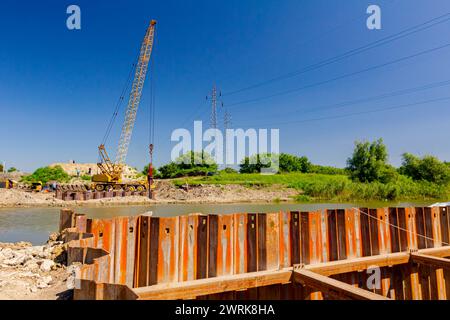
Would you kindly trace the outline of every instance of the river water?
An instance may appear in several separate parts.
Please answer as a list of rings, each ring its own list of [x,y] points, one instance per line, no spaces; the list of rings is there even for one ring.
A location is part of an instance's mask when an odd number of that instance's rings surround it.
[[[404,207],[409,206],[426,206],[432,204],[430,202],[390,203],[386,202],[381,202],[377,203],[355,203],[351,204],[321,203],[314,203],[302,204],[298,203],[264,204],[247,203],[243,204],[162,204],[147,206],[128,206],[106,207],[80,207],[75,210],[78,213],[82,213],[86,214],[91,218],[107,218],[117,216],[128,216],[137,215],[151,211],[154,216],[164,217],[182,215],[192,213],[217,214],[224,214],[244,212],[249,213],[275,212],[291,210],[292,211],[312,211],[320,209],[337,209],[355,207],[368,207],[372,208],[394,206]],[[59,223],[59,214],[60,208],[6,208],[0,210],[0,242],[9,242],[28,241],[34,244],[42,244],[47,240],[50,233],[57,231]]]

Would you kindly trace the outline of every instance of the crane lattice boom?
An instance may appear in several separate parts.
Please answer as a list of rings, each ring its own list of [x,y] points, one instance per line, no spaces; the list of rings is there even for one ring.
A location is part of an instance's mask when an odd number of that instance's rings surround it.
[[[150,58],[152,52],[154,37],[156,21],[152,20],[141,45],[140,54],[130,95],[127,107],[123,126],[116,155],[116,164],[125,164],[125,162],[135,122],[137,112],[141,97]]]

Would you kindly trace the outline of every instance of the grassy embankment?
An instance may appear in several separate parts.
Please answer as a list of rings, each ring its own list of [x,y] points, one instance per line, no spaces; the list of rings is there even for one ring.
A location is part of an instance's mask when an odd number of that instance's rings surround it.
[[[384,184],[379,182],[365,183],[351,181],[347,175],[334,175],[294,173],[271,175],[249,174],[228,174],[222,173],[218,175],[206,177],[199,177],[179,178],[174,180],[175,185],[181,185],[187,183],[191,185],[200,184],[214,184],[218,185],[239,184],[250,187],[261,186],[273,186],[277,185],[298,190],[299,193],[295,200],[303,202],[323,200],[334,201],[380,201],[435,200],[446,200],[450,194],[450,187],[446,185],[440,185],[424,181],[415,181],[405,176],[400,175],[395,182]]]

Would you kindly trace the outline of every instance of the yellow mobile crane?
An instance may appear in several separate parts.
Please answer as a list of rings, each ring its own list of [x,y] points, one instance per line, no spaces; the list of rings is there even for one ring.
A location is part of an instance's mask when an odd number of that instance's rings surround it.
[[[152,20],[147,30],[141,46],[139,58],[136,67],[135,74],[126,110],[124,123],[122,129],[117,151],[115,162],[111,161],[104,144],[106,140],[98,147],[99,157],[98,167],[101,173],[93,175],[92,180],[92,188],[98,191],[109,190],[142,191],[147,190],[149,186],[147,181],[123,181],[122,175],[136,117],[137,111],[140,101],[143,89],[147,71],[152,51],[155,32],[156,21]],[[112,123],[117,113],[117,109],[113,116]],[[109,133],[110,127],[108,127],[106,138]]]

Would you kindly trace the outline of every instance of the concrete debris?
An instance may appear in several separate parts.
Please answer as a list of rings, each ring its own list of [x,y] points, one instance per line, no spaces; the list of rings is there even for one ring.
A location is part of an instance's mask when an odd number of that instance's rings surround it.
[[[57,295],[67,290],[66,281],[70,275],[75,274],[74,267],[66,268],[63,264],[54,262],[65,252],[65,247],[61,241],[56,241],[60,235],[51,235],[48,242],[44,245],[38,246],[34,246],[30,243],[23,242],[15,243],[0,243],[0,299],[56,299]]]
[[[56,264],[51,260],[47,260],[47,259],[42,261],[40,266],[40,270],[44,272],[48,272],[52,270],[52,267]]]

